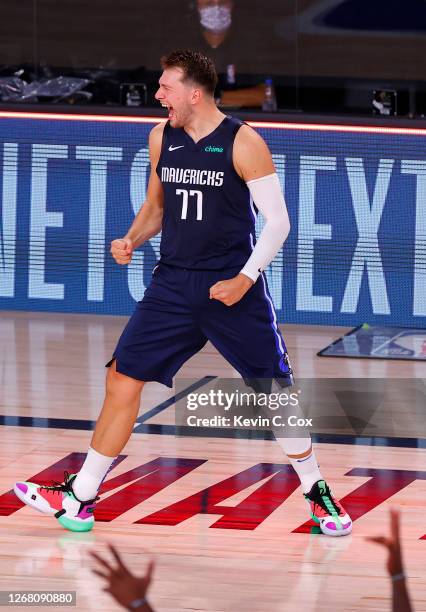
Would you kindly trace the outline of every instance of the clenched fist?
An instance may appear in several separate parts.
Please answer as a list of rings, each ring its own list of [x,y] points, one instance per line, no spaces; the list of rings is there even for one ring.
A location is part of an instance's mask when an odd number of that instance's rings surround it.
[[[113,257],[117,263],[123,265],[128,264],[131,262],[133,251],[133,245],[132,241],[128,238],[122,238],[111,241],[111,247],[110,251]]]
[[[241,300],[254,283],[250,278],[239,272],[239,274],[231,279],[219,281],[210,288],[210,299],[214,299],[220,301],[227,306],[231,306]]]

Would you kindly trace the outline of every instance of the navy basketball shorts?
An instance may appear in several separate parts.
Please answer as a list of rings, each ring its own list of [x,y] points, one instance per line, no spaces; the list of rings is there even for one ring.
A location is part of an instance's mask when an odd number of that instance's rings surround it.
[[[282,379],[291,385],[291,370],[284,341],[278,328],[274,309],[265,278],[262,274],[240,301],[230,307],[209,297],[210,287],[220,280],[225,280],[236,276],[242,267],[211,271],[187,270],[160,263],[155,269],[149,286],[123,331],[108,367],[116,360],[116,370],[120,373],[142,381],[157,381],[172,388],[172,378],[185,362],[204,347],[209,339],[219,352],[245,379]]]

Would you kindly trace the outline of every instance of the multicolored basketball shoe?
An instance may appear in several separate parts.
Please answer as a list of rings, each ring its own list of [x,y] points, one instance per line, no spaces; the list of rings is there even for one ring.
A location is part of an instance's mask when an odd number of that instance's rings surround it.
[[[309,493],[304,495],[309,507],[309,511],[313,520],[319,524],[321,530],[325,535],[336,536],[341,536],[349,534],[352,530],[352,522],[349,516],[338,501],[333,497],[327,484],[324,480],[320,480],[313,485]]]
[[[45,514],[50,514],[54,515],[62,526],[70,531],[79,532],[88,531],[92,529],[94,524],[94,518],[93,513],[96,503],[99,497],[86,501],[79,500],[75,495],[72,489],[72,482],[76,479],[76,474],[71,475],[64,471],[64,484],[55,482],[52,486],[43,486],[30,482],[17,482],[14,487],[14,492],[21,501],[26,504]]]

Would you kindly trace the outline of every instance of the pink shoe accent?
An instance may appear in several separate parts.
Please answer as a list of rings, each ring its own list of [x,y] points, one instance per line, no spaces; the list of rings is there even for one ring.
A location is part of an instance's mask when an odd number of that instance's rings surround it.
[[[38,494],[42,497],[49,503],[50,507],[61,511],[62,507],[63,494],[53,491],[40,488],[38,490]]]
[[[77,518],[83,519],[92,518],[93,516],[93,510],[95,507],[95,505],[90,505],[92,506],[84,506],[77,516],[79,517]]]
[[[20,483],[16,483],[16,487],[22,491],[25,495],[27,493],[28,487],[26,484],[19,482]]]

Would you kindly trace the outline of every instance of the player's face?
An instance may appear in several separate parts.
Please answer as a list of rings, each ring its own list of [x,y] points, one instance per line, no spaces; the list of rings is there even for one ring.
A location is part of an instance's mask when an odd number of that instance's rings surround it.
[[[159,88],[155,95],[155,97],[162,105],[168,109],[168,115],[170,123],[172,127],[182,127],[186,125],[192,113],[193,108],[192,103],[194,96],[194,88],[189,84],[182,81],[184,74],[182,69],[178,68],[169,68],[164,70],[159,82]]]

